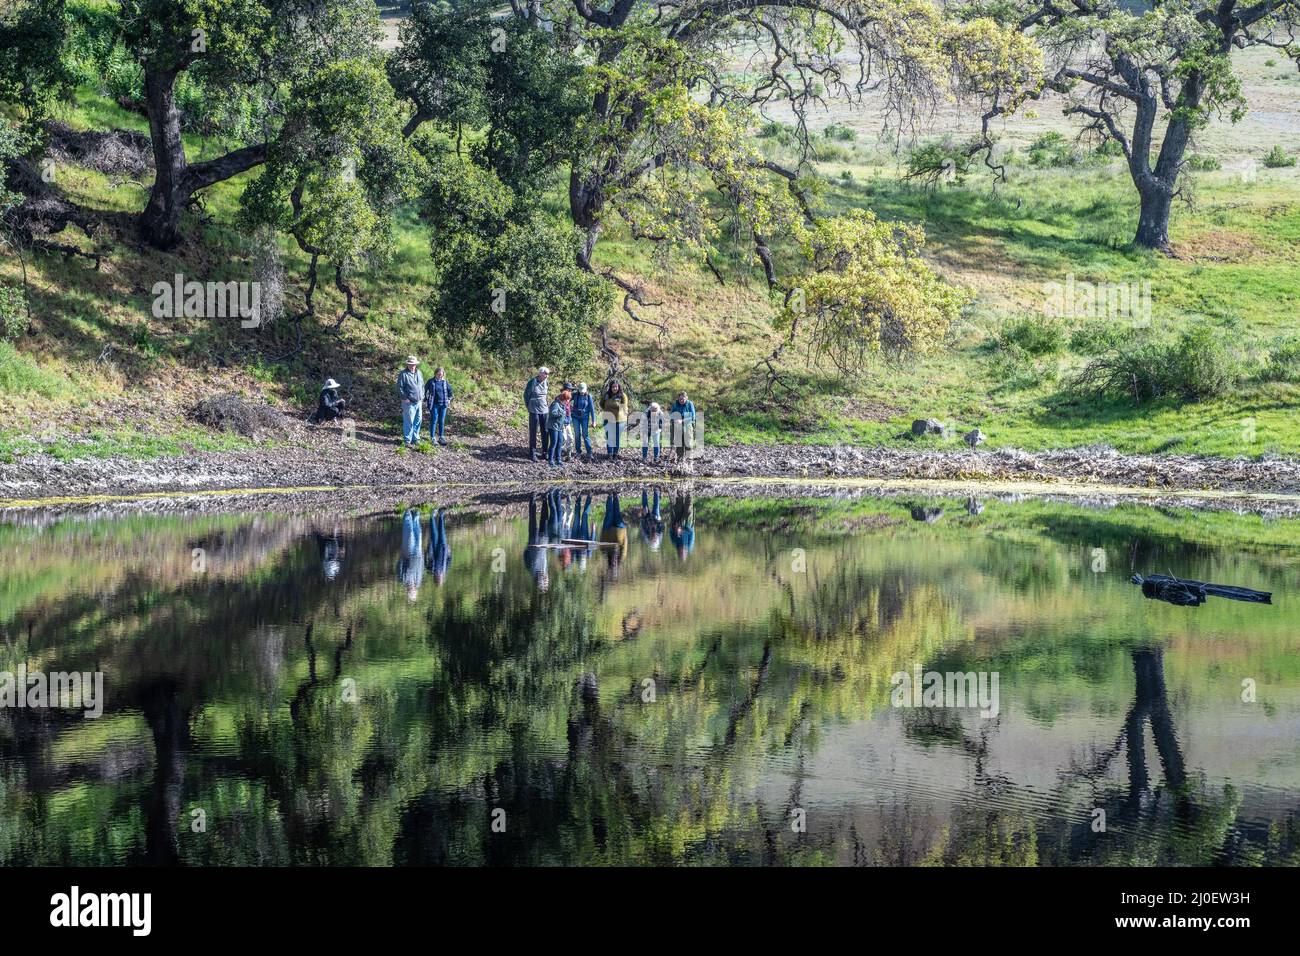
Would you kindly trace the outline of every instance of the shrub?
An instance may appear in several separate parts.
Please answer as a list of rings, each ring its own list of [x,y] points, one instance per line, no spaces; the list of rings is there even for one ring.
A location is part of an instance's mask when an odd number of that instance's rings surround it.
[[[832,123],[823,129],[823,136],[829,139],[833,139],[843,142],[850,142],[856,139],[856,131],[849,127],[836,123]]]
[[[1095,155],[1109,159],[1123,156],[1123,150],[1119,142],[1113,139],[1107,139],[1094,150]]]
[[[1102,354],[1110,350],[1124,347],[1134,339],[1136,332],[1132,326],[1118,322],[1102,319],[1092,319],[1085,322],[1071,332],[1069,340],[1069,349],[1078,355],[1093,356]]]
[[[0,341],[13,341],[25,332],[28,324],[27,305],[23,289],[16,286],[0,285]]]
[[[1297,166],[1297,158],[1288,154],[1279,143],[1273,147],[1263,158],[1263,165],[1268,168],[1284,168]]]
[[[854,155],[853,150],[836,142],[833,141],[815,146],[815,157],[819,162],[838,163],[845,163],[850,161]]]
[[[973,163],[972,156],[968,148],[956,145],[949,138],[942,141],[918,146],[910,151],[906,165],[906,177],[910,179],[920,179],[930,183],[935,183],[942,179],[949,179],[960,184],[969,172]]]
[[[991,375],[998,384],[998,390],[1015,390],[1033,388],[1045,382],[1054,381],[1059,373],[1056,361],[1036,361],[1033,355],[1017,344],[1008,343],[997,350],[990,367]]]
[[[1283,343],[1270,352],[1261,377],[1266,381],[1300,382],[1300,340],[1291,340]]]
[[[1070,380],[1067,389],[1077,395],[1106,398],[1129,398],[1138,404],[1164,397],[1172,397],[1185,400],[1198,400],[1224,395],[1242,380],[1243,370],[1240,360],[1224,342],[1217,329],[1202,325],[1185,330],[1175,337],[1162,339],[1144,338],[1127,347],[1114,348],[1092,360]]]
[[[1010,320],[1003,324],[997,335],[997,342],[1000,349],[1005,350],[1019,349],[1031,356],[1057,354],[1065,345],[1065,330],[1059,321],[1046,316],[1029,315],[1019,318]]]
[[[1051,131],[1041,135],[1032,142],[1028,149],[1028,161],[1031,166],[1043,168],[1060,168],[1080,165],[1083,160],[1083,154],[1076,146],[1067,141],[1060,132]]]
[[[0,341],[0,394],[35,394],[47,398],[55,397],[65,391],[65,381],[59,375],[42,367],[29,357],[20,352],[9,342]]]
[[[1187,167],[1194,171],[1217,171],[1223,168],[1221,164],[1216,158],[1200,155],[1192,155],[1187,161]]]

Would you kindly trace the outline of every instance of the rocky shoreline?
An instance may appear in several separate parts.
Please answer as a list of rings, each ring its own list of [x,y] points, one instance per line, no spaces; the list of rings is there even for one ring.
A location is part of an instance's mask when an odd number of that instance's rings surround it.
[[[792,485],[861,481],[937,483],[949,486],[934,493],[953,493],[953,483],[978,492],[981,485],[1033,487],[1035,494],[1080,492],[1089,485],[1130,491],[1145,498],[1188,493],[1197,500],[1245,495],[1300,496],[1300,460],[1276,456],[1228,459],[1199,456],[1127,455],[1101,446],[1031,453],[1006,448],[983,451],[916,448],[791,445],[707,446],[699,458],[683,465],[667,457],[659,463],[642,461],[639,448],[627,450],[617,460],[574,461],[556,469],[530,459],[518,436],[489,436],[426,452],[400,450],[384,436],[358,434],[345,440],[336,429],[305,429],[292,439],[229,452],[197,452],[186,456],[151,459],[88,458],[65,460],[38,453],[0,466],[0,506],[94,496],[133,496],[240,489],[320,489],[350,496],[364,490],[396,486],[427,485],[481,492],[544,485],[553,481],[584,482],[647,481],[687,478],[705,483],[744,480]]]

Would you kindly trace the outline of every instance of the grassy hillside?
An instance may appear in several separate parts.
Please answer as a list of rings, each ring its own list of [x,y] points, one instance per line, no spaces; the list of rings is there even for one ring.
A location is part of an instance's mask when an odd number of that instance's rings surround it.
[[[1300,168],[1266,168],[1261,159],[1276,144],[1295,153],[1300,79],[1259,51],[1241,57],[1252,114],[1238,127],[1215,124],[1196,147],[1199,169],[1188,173],[1192,203],[1176,209],[1171,233],[1177,255],[1171,258],[1130,250],[1137,197],[1120,162],[1078,145],[1052,102],[1008,125],[1001,148],[1009,180],[995,188],[983,172],[930,188],[903,179],[902,156],[876,143],[877,114],[866,111],[827,114],[818,167],[827,184],[820,201],[828,209],[868,207],[884,217],[923,224],[929,237],[927,255],[949,281],[971,288],[975,299],[941,351],[918,361],[878,364],[857,381],[844,382],[792,354],[788,371],[794,391],[766,395],[751,370],[778,340],[762,277],[743,236],[716,262],[722,281],[697,260],[651,258],[651,250],[612,229],[597,249],[598,261],[644,281],[668,336],[618,315],[611,325],[639,392],[662,398],[686,386],[706,417],[708,440],[894,443],[915,417],[936,417],[959,428],[980,425],[993,447],[1049,448],[1104,442],[1126,451],[1198,452],[1220,455],[1300,454],[1300,331]],[[244,178],[214,188],[190,220],[192,240],[168,255],[142,247],[129,235],[100,235],[101,267],[44,254],[26,263],[34,323],[13,346],[0,343],[0,458],[44,450],[62,456],[121,454],[147,456],[242,444],[187,423],[184,412],[201,397],[232,389],[305,414],[323,376],[340,378],[363,419],[392,420],[391,382],[401,358],[411,351],[446,367],[462,401],[458,434],[486,434],[523,423],[517,397],[528,372],[467,351],[448,351],[425,330],[429,236],[411,211],[401,225],[397,256],[359,282],[369,319],[333,327],[340,305],[329,287],[318,295],[318,323],[305,328],[306,348],[290,358],[295,334],[286,320],[253,331],[235,320],[157,320],[150,313],[152,284],[173,277],[247,280],[250,244],[235,218]],[[1050,284],[1150,282],[1151,324],[1157,332],[1205,324],[1231,346],[1244,371],[1241,384],[1223,397],[1199,402],[1078,399],[1064,384],[1127,319],[1042,318]],[[60,165],[57,180],[71,196],[100,208],[132,213],[143,206],[148,182]],[[143,116],[121,109],[100,89],[83,88],[61,118],[75,129],[145,129]],[[931,117],[919,140],[959,135],[968,118],[956,111]],[[305,260],[285,243],[282,254],[294,309]],[[777,122],[762,130],[763,149],[790,158],[789,134]],[[22,265],[6,253],[0,281],[19,282]],[[187,143],[193,157],[215,154],[219,144],[194,138]],[[600,373],[594,361],[589,368],[558,370],[563,377],[595,379]],[[552,202],[561,209],[564,184],[556,182]],[[1067,134],[1065,143],[1041,139],[1055,130]]]

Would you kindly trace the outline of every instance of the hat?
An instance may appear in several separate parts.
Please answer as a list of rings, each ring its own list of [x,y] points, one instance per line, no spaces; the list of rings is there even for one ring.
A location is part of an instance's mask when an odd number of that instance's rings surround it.
[[[578,391],[581,393],[585,393],[588,391],[588,387],[587,383],[583,382],[578,384]]]
[[[328,378],[325,382],[323,387],[329,389],[335,389],[341,387],[339,383],[332,378]]]
[[[406,362],[407,365],[419,365],[420,363],[419,359],[413,355],[408,355]]]

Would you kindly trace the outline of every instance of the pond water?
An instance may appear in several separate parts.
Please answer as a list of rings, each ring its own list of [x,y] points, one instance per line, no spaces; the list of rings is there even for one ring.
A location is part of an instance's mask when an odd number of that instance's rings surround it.
[[[0,864],[830,864],[895,865],[1295,864],[1300,861],[1300,522],[1246,515],[1018,501],[694,498],[678,487],[621,494],[557,492],[488,503],[415,502],[372,515],[244,514],[23,519],[0,525],[0,667],[12,692],[0,708]],[[1130,575],[1158,573],[1274,592],[1269,605],[1216,598],[1188,608],[1144,597]],[[40,679],[73,672],[103,676],[99,698],[17,707]]]

